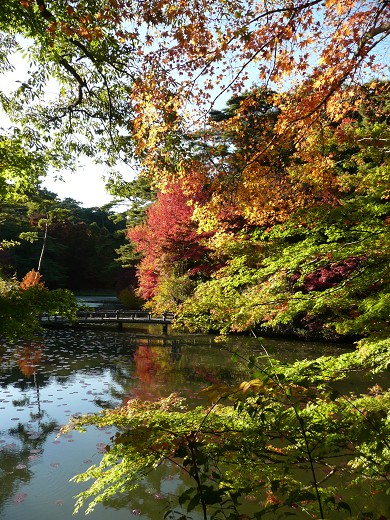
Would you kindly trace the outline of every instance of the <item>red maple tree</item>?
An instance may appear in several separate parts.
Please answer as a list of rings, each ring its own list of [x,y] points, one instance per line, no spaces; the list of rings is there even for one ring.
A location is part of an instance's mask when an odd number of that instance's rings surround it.
[[[192,275],[207,271],[207,247],[203,245],[204,233],[198,233],[196,223],[192,220],[195,204],[203,200],[206,195],[203,188],[201,175],[194,173],[191,177],[191,187],[181,181],[170,182],[159,192],[156,202],[148,209],[145,223],[130,229],[127,234],[128,238],[135,243],[137,251],[141,253],[143,257],[138,268],[139,290],[141,295],[145,300],[153,297],[166,265],[175,265]]]

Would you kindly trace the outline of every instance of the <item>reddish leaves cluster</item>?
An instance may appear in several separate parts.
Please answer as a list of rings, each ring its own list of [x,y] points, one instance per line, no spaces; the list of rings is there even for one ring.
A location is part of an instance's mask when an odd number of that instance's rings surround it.
[[[365,258],[351,257],[342,261],[329,264],[321,267],[309,274],[305,276],[303,284],[298,289],[304,292],[321,291],[337,286],[341,282],[347,279],[361,264],[364,259]],[[292,281],[296,281],[300,276],[297,274],[292,277]]]
[[[192,274],[208,269],[204,263],[207,256],[207,249],[202,243],[204,235],[198,233],[196,224],[192,220],[194,206],[190,204],[198,201],[203,197],[201,179],[194,174],[192,178],[192,187],[194,191],[192,196],[186,193],[183,183],[178,181],[170,184],[158,194],[157,201],[147,210],[147,220],[145,224],[134,227],[128,231],[128,238],[135,243],[137,251],[144,255],[138,270],[141,297],[148,299],[153,297],[162,275],[167,267],[176,267]]]

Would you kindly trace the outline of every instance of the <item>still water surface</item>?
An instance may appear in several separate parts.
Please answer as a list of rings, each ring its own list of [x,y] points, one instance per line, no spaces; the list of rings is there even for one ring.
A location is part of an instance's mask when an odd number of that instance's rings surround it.
[[[197,390],[216,382],[238,382],[248,377],[246,362],[231,361],[230,354],[214,341],[214,337],[205,335],[155,336],[141,331],[80,328],[76,330],[66,329],[48,330],[33,342],[10,345],[0,345],[0,520],[71,520],[75,497],[86,485],[68,482],[71,477],[98,463],[113,431],[108,429],[90,429],[85,433],[74,432],[57,438],[58,430],[73,416],[120,405],[132,398],[155,399],[176,392],[198,402]],[[180,476],[168,465],[154,474],[131,496],[120,496],[108,505],[97,507],[90,516],[91,520],[120,520],[138,517],[147,520],[162,519],[169,506],[170,500],[183,486]],[[262,344],[272,356],[288,360],[346,351],[340,347],[326,344],[269,340],[262,340]],[[265,354],[260,341],[253,338],[238,337],[230,339],[229,350],[238,349],[244,358],[252,354]]]

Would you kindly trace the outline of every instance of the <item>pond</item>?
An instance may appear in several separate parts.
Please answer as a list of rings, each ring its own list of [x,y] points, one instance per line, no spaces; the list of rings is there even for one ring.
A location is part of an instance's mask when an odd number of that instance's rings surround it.
[[[5,520],[68,520],[73,518],[74,496],[84,489],[85,485],[68,482],[71,477],[83,471],[93,463],[97,464],[113,432],[108,429],[97,430],[92,428],[83,434],[78,432],[57,437],[60,428],[73,416],[120,405],[132,398],[155,399],[177,392],[199,403],[198,390],[215,382],[238,382],[248,377],[245,358],[253,354],[264,354],[264,346],[270,355],[287,360],[345,351],[343,347],[326,344],[282,341],[270,339],[260,341],[254,338],[242,337],[230,338],[228,346],[230,350],[238,349],[244,359],[232,362],[230,354],[210,336],[198,335],[174,335],[158,336],[143,331],[90,328],[48,330],[33,342],[0,346],[0,519]],[[169,498],[184,484],[169,464],[158,474],[152,474],[143,487],[131,496],[120,496],[106,506],[100,506],[90,515],[93,520],[107,519],[120,520],[135,517],[151,520],[162,519],[169,506]]]

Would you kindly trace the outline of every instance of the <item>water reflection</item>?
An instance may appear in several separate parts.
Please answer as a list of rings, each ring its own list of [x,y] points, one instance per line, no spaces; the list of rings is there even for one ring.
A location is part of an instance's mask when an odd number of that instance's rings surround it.
[[[74,502],[73,496],[81,491],[81,486],[69,482],[70,478],[100,460],[102,450],[113,434],[109,429],[91,430],[84,434],[74,433],[57,438],[58,430],[74,415],[98,411],[104,408],[118,406],[133,398],[156,399],[177,392],[198,401],[197,391],[203,387],[219,381],[230,383],[241,381],[247,374],[245,361],[232,362],[229,355],[208,336],[155,336],[126,331],[81,329],[48,330],[35,342],[0,346],[0,519],[5,520],[53,520],[71,520]],[[98,507],[92,515],[93,520],[107,519],[107,507],[116,520],[137,516],[146,519],[161,519],[165,514],[171,496],[177,494],[183,485],[182,478],[167,465],[148,477],[144,487],[135,493],[116,497],[105,507]],[[297,344],[292,347],[283,342],[284,357],[312,357],[318,354],[319,345]],[[239,347],[243,358],[262,350],[257,341],[247,338],[231,339],[231,349]],[[282,347],[279,341],[267,341],[267,349],[273,354]]]

